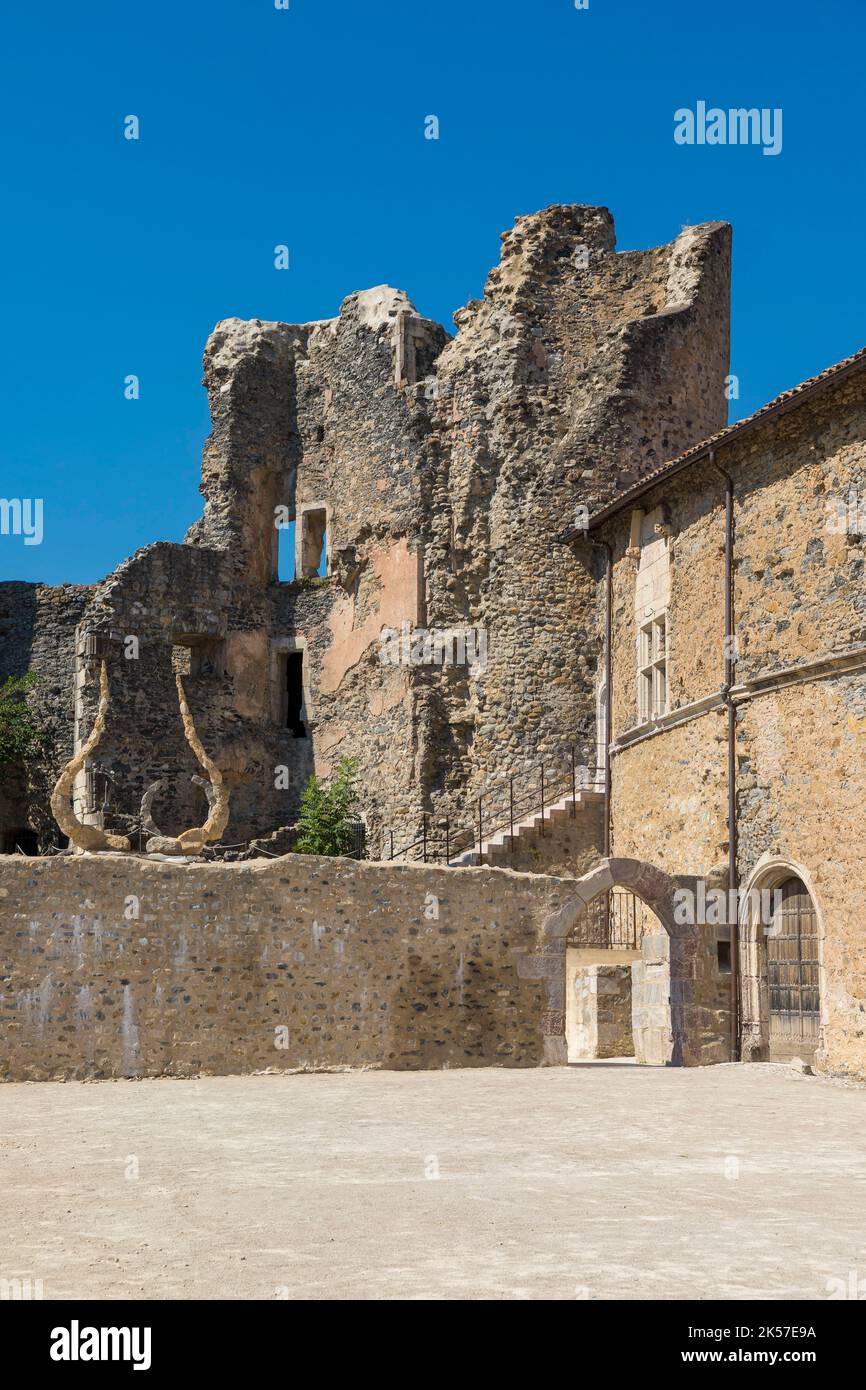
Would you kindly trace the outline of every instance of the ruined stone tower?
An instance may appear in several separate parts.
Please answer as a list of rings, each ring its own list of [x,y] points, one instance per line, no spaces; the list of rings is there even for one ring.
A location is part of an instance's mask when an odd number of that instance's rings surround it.
[[[331,769],[341,754],[357,757],[370,852],[378,854],[390,830],[401,843],[418,836],[425,811],[460,828],[487,786],[575,746],[581,763],[595,763],[598,651],[592,580],[558,539],[580,515],[726,422],[725,380],[729,343],[729,227],[720,223],[685,229],[671,244],[641,252],[616,253],[612,217],[603,207],[555,206],[516,221],[480,299],[455,314],[456,336],[417,315],[404,293],[385,287],[349,295],[336,319],[301,325],[230,319],[216,325],[203,359],[213,424],[202,462],[204,513],[181,544],[157,543],[138,552],[92,590],[0,585],[7,632],[0,668],[48,673],[31,697],[57,732],[44,779],[6,793],[0,828],[27,824],[49,837],[43,788],[90,726],[97,696],[96,661],[108,656],[112,702],[99,762],[77,791],[81,814],[134,833],[142,791],[163,778],[155,815],[167,833],[200,817],[202,795],[178,717],[172,670],[183,670],[200,737],[234,786],[228,842],[242,842],[292,821],[306,776]],[[442,664],[426,659],[418,629],[474,634],[473,658]],[[294,582],[279,581],[278,547],[289,533],[274,523],[295,520],[298,569]],[[408,636],[383,661],[382,631]],[[328,577],[316,578],[324,545]]]

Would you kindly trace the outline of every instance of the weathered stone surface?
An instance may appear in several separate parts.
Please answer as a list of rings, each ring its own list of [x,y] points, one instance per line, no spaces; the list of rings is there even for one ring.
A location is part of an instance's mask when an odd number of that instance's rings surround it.
[[[592,1059],[633,1056],[635,1052],[632,1029],[632,996],[631,967],[627,965],[583,965],[575,960],[568,960],[566,980],[567,1005],[566,1012],[566,1034],[569,1063]]]
[[[231,791],[230,845],[292,823],[302,785],[312,770],[327,772],[343,753],[357,757],[371,852],[418,838],[423,811],[461,831],[472,825],[474,797],[484,792],[489,812],[504,805],[504,778],[547,760],[551,777],[564,773],[574,744],[580,764],[594,763],[598,637],[591,622],[595,582],[557,540],[581,506],[607,500],[626,482],[724,423],[728,325],[729,229],[721,223],[685,230],[669,246],[617,254],[611,216],[603,207],[555,206],[516,220],[481,298],[456,314],[457,336],[418,316],[405,293],[383,286],[348,296],[334,319],[300,325],[228,318],[217,325],[205,349],[204,369],[213,423],[201,466],[204,513],[181,545],[158,543],[140,550],[91,591],[6,586],[6,605],[22,602],[30,617],[12,618],[0,670],[37,669],[41,682],[32,700],[50,709],[57,740],[46,756],[45,781],[51,784],[96,713],[96,667],[85,636],[105,642],[113,701],[91,784],[77,789],[80,814],[139,843],[141,795],[160,779],[153,817],[167,838],[203,821],[205,809],[173,697],[178,662],[202,742],[213,753]],[[379,632],[405,624],[443,631],[471,629],[485,635],[486,665],[382,664]],[[299,520],[316,506],[327,509],[328,578],[278,583],[275,508]],[[304,650],[306,738],[294,738],[281,709],[286,645]],[[50,837],[44,797],[36,785],[10,790],[8,818]]]
[[[819,1067],[866,1077],[866,951],[861,930],[866,789],[866,593],[862,537],[853,514],[866,494],[866,373],[861,369],[795,400],[785,414],[770,414],[747,432],[717,442],[715,463],[734,478],[734,661],[737,877],[743,892],[796,877],[806,885],[818,917],[820,1000]],[[684,715],[684,723],[638,735],[635,592],[641,568],[629,545],[636,528],[629,505],[601,530],[613,547],[613,739],[617,747],[612,761],[614,854],[642,859],[695,888],[727,886],[727,715],[719,693],[725,680],[724,615],[724,480],[706,459],[659,483],[634,503],[645,515],[665,509],[670,570],[667,604],[669,710]],[[762,935],[741,918],[743,1056],[760,1059],[767,1057],[767,967]],[[731,935],[708,925],[702,945],[683,976],[700,981],[711,1023],[730,999],[731,976],[715,963],[716,945]],[[603,623],[602,591],[597,608],[598,631]]]
[[[543,1065],[552,996],[563,1006],[564,954],[544,956],[552,968],[539,976],[520,967],[542,937],[544,920],[573,887],[567,880],[484,869],[453,870],[415,865],[376,865],[298,855],[246,864],[183,864],[109,853],[55,858],[0,857],[0,1078],[13,1080],[109,1076],[187,1075],[274,1069]]]

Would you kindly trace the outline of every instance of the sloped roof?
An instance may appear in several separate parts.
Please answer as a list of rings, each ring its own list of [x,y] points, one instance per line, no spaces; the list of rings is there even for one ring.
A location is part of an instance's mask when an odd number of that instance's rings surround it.
[[[711,451],[764,422],[768,418],[796,405],[803,399],[846,376],[866,367],[866,346],[854,354],[827,368],[820,373],[783,392],[750,415],[728,426],[645,475],[590,518],[588,530],[594,530],[655,486],[658,482],[683,470],[707,456]],[[581,528],[572,528],[562,539],[569,540],[585,533]]]

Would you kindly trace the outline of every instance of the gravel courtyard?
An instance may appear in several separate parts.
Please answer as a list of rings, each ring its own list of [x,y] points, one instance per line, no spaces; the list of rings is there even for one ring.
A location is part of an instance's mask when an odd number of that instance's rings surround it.
[[[45,1298],[457,1298],[461,1299],[828,1298],[828,1280],[866,1279],[866,1090],[764,1065],[686,1070],[597,1064],[577,1068],[231,1077],[185,1081],[13,1084],[0,1088],[0,1278],[42,1279]]]

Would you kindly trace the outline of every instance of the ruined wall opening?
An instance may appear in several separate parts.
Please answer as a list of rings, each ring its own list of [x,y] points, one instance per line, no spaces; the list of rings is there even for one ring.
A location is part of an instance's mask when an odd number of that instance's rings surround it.
[[[290,730],[295,738],[307,738],[307,729],[304,720],[305,711],[304,692],[303,650],[285,652],[285,727]]]
[[[299,577],[323,577],[328,574],[327,555],[327,508],[323,506],[317,506],[302,509],[301,522]]]
[[[296,556],[296,523],[294,518],[275,525],[276,551],[275,572],[279,582],[286,583],[293,582],[297,577]]]
[[[225,643],[223,639],[209,636],[193,634],[173,634],[172,663],[172,670],[181,676],[200,677],[218,677],[225,674]]]

